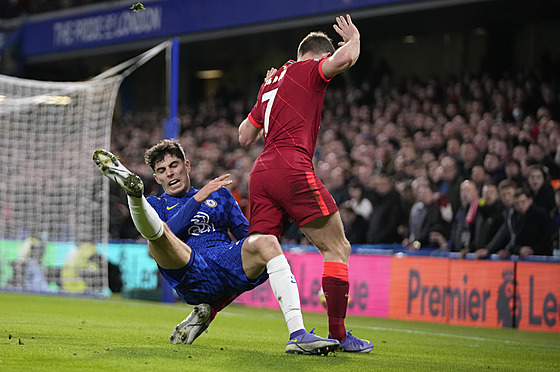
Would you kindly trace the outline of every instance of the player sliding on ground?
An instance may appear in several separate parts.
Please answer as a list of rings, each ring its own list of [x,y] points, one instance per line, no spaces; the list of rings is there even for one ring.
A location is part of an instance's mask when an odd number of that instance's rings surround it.
[[[335,351],[339,345],[339,341],[321,338],[305,329],[302,316],[297,284],[277,238],[271,235],[248,236],[248,222],[229,190],[224,187],[231,183],[226,174],[212,180],[199,190],[191,186],[189,174],[191,167],[182,147],[177,141],[163,140],[146,151],[144,159],[154,172],[155,179],[166,191],[159,197],[143,197],[143,180],[123,166],[116,156],[105,150],[95,150],[92,159],[103,174],[120,185],[126,192],[132,219],[139,233],[148,240],[149,251],[155,260],[162,275],[186,303],[196,305],[191,314],[176,327],[170,338],[171,343],[191,344],[207,328],[218,312],[239,295],[258,286],[268,279],[284,315],[290,337],[285,349],[286,353],[320,355]],[[229,233],[238,240],[232,243]]]
[[[335,201],[313,171],[313,162],[325,92],[331,79],[353,66],[360,55],[360,33],[348,15],[336,18],[335,30],[342,38],[336,51],[330,38],[322,32],[312,32],[302,40],[297,50],[297,61],[290,60],[277,70],[273,68],[267,72],[266,79],[259,90],[257,101],[248,116],[239,126],[239,142],[245,146],[253,145],[263,134],[265,138],[263,152],[254,164],[249,180],[250,226],[250,235],[271,234],[279,238],[286,222],[293,220],[324,257],[322,287],[326,297],[330,337],[341,341],[340,350],[351,352],[370,352],[374,347],[373,343],[358,338],[346,331],[345,324],[349,288],[348,273],[348,260],[351,248],[344,234],[343,225]]]

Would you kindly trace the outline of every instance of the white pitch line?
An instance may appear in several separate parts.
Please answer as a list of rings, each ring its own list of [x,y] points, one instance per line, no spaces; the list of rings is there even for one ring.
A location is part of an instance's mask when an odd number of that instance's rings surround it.
[[[390,328],[378,327],[355,327],[358,328],[364,328],[376,331],[382,331],[397,332],[413,334],[417,334],[437,336],[451,338],[480,341],[487,342],[499,342],[507,344],[513,344],[537,346],[541,346],[551,348],[560,349],[560,345],[542,344],[537,344],[533,342],[526,342],[510,340],[504,340],[498,339],[477,337],[444,333],[412,330]]]

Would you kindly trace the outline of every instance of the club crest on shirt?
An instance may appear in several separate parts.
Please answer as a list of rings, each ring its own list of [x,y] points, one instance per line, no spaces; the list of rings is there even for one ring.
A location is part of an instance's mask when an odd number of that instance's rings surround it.
[[[205,203],[205,205],[211,208],[215,208],[217,206],[217,202],[215,200],[211,199],[207,199],[204,203]]]

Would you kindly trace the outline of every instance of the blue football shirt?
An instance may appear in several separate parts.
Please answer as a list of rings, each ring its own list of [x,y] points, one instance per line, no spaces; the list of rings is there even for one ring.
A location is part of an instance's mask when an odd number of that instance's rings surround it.
[[[203,203],[198,203],[193,197],[199,190],[192,188],[182,198],[176,198],[165,193],[158,197],[150,196],[147,199],[163,221],[170,227],[171,231],[194,250],[210,258],[215,258],[212,248],[232,243],[228,231],[238,240],[247,237],[249,223],[230,191],[224,187],[211,194]]]

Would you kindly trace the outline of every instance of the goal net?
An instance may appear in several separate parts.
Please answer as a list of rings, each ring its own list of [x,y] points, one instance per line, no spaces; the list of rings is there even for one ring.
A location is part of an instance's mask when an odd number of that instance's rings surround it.
[[[121,82],[136,69],[164,50],[170,50],[172,42],[167,40],[149,50],[102,73],[88,81],[78,82],[50,82],[30,80],[0,75],[0,290],[103,295],[110,295],[109,266],[107,258],[109,223],[109,182],[97,169],[92,161],[93,150],[100,148],[110,148],[110,134],[115,103]]]
[[[43,82],[0,75],[0,288],[19,291],[80,293],[103,295],[108,287],[106,244],[108,236],[108,205],[105,201],[106,183],[90,159],[96,148],[109,148],[110,134],[115,102],[122,77],[118,76],[81,82]]]

